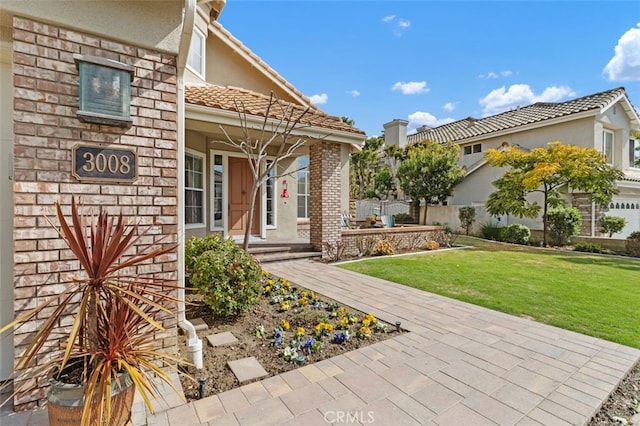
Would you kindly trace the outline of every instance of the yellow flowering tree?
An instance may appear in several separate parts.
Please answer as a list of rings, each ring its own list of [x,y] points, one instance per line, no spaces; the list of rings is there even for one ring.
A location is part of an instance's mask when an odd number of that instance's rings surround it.
[[[564,187],[570,187],[590,194],[591,200],[600,205],[607,205],[616,193],[615,182],[623,176],[621,171],[610,166],[601,152],[593,148],[586,148],[574,145],[566,145],[557,141],[548,143],[546,147],[539,147],[528,151],[514,145],[502,150],[489,149],[485,155],[487,163],[496,167],[512,167],[505,174],[493,183],[496,189],[487,199],[487,211],[493,215],[512,214],[521,217],[536,218],[542,210],[543,229],[543,244],[547,245],[547,215],[549,207],[557,207],[564,204],[559,190]],[[527,199],[528,194],[537,192],[543,195],[542,206],[538,202]]]

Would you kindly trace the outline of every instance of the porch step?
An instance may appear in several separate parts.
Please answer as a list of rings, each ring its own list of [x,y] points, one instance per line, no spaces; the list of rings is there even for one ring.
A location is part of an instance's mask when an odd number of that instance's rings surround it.
[[[304,243],[280,244],[259,243],[250,245],[248,252],[253,255],[255,259],[262,263],[308,258],[320,258],[322,254],[319,252],[314,251],[311,245]]]

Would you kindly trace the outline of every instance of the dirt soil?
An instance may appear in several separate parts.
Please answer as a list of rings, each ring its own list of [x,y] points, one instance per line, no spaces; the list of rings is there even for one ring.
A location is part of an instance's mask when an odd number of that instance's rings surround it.
[[[207,377],[206,390],[207,397],[241,386],[226,362],[252,356],[256,358],[268,373],[267,378],[302,366],[290,361],[285,361],[281,354],[285,346],[293,339],[298,327],[304,327],[306,331],[303,341],[313,336],[314,327],[323,320],[334,325],[335,329],[322,339],[322,345],[317,352],[309,354],[305,353],[305,366],[377,342],[397,336],[396,326],[387,324],[387,333],[375,331],[375,327],[371,327],[371,338],[356,338],[356,332],[363,324],[350,324],[349,329],[350,338],[342,344],[331,343],[332,336],[341,331],[336,328],[340,319],[325,308],[333,304],[334,311],[338,302],[316,294],[317,300],[323,304],[323,308],[318,309],[311,306],[299,307],[292,300],[291,309],[280,313],[280,304],[273,304],[270,297],[265,296],[259,304],[247,314],[231,318],[217,316],[202,300],[198,294],[192,293],[186,299],[193,304],[187,307],[187,319],[202,318],[210,328],[197,334],[203,341],[203,369],[199,371],[192,367],[183,368],[194,378]],[[212,347],[205,336],[229,331],[238,339],[237,343],[228,346]],[[188,379],[181,379],[186,398],[190,401],[198,398],[198,383]],[[281,345],[273,346],[274,328],[282,326],[282,320],[288,321],[290,326]],[[180,336],[179,343],[180,355],[187,360],[186,336]],[[350,314],[362,320],[366,313],[347,307]],[[255,330],[260,326],[264,326],[264,337],[258,337]],[[301,288],[295,289],[299,294],[308,290]]]
[[[601,409],[587,426],[594,426],[625,425],[627,424],[640,425],[640,419],[638,415],[640,411],[640,363],[638,363],[623,380],[616,390],[604,404]],[[634,423],[630,423],[635,414]]]

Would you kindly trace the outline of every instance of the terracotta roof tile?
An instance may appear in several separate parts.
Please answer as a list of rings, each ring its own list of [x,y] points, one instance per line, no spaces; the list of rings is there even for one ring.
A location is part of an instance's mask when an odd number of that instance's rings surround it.
[[[264,117],[266,114],[270,98],[266,95],[241,88],[210,85],[190,86],[185,88],[185,100],[187,104],[199,105],[227,111],[235,111],[239,108],[244,110],[247,114]],[[311,108],[301,120],[301,124],[332,130],[364,135],[363,131],[344,123],[339,117],[329,115],[319,110]],[[305,106],[282,101],[283,105],[292,105],[296,112],[301,113],[305,110]],[[276,108],[272,108],[270,112],[271,118],[277,119],[282,117],[282,113]]]
[[[408,143],[415,143],[424,140],[430,140],[443,143],[449,141],[459,141],[465,139],[489,134],[495,132],[516,128],[520,126],[536,123],[551,119],[603,108],[618,100],[626,92],[622,86],[618,88],[563,102],[553,103],[541,102],[479,119],[470,117],[430,129],[407,136]]]

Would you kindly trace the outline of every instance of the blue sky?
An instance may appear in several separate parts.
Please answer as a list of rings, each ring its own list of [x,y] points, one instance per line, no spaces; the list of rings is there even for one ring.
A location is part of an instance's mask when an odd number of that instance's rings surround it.
[[[637,110],[640,106],[640,1],[354,1],[318,0],[274,1],[228,0],[218,21],[280,74],[329,114],[350,117],[369,137],[382,134],[383,124],[397,118],[408,120],[410,131],[422,125],[435,126],[470,116],[482,117],[539,101],[557,102],[623,86]]]

